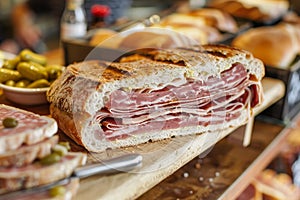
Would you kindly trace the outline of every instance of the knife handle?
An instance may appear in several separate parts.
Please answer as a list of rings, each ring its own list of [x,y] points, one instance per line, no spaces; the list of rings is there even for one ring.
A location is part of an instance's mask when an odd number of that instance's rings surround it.
[[[139,166],[141,166],[142,162],[142,156],[138,154],[126,154],[128,155],[124,155],[107,160],[104,161],[100,163],[97,163],[88,165],[75,169],[73,173],[73,176],[81,178],[83,178],[98,174],[109,174],[119,172],[121,171],[126,172],[131,170]]]

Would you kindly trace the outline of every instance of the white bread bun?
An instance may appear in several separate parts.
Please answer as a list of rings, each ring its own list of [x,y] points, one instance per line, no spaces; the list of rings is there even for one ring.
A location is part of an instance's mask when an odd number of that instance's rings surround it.
[[[150,140],[154,141],[175,136],[201,133],[240,125],[246,123],[249,113],[247,109],[243,110],[239,118],[217,125],[212,124],[205,126],[192,126],[183,128],[154,131],[143,134],[138,134],[133,137],[128,137],[115,141],[106,140],[97,130],[99,130],[99,123],[94,121],[98,112],[109,102],[110,96],[114,91],[122,90],[161,89],[168,86],[179,86],[191,80],[205,81],[210,77],[219,77],[221,73],[231,68],[234,63],[241,63],[245,68],[251,77],[251,81],[255,81],[258,85],[258,97],[261,101],[262,93],[260,81],[264,75],[264,67],[261,61],[255,58],[248,52],[235,48],[219,45],[205,45],[188,49],[180,48],[176,49],[156,50],[145,50],[145,54],[150,58],[132,62],[120,63],[107,63],[100,61],[88,61],[69,66],[63,75],[56,81],[52,85],[47,94],[47,98],[51,104],[50,109],[51,114],[58,122],[60,128],[75,141],[83,146],[90,151],[103,151],[108,148],[115,148],[140,144]]]
[[[102,28],[100,29],[96,29],[98,30],[94,33],[89,42],[90,45],[95,46],[101,45],[101,43],[102,43],[106,40],[116,35],[118,33],[115,31],[110,29],[106,29]]]
[[[165,26],[168,25],[181,25],[183,26],[188,25],[198,27],[205,26],[206,24],[206,20],[203,18],[186,14],[182,13],[174,13],[167,16],[161,20],[160,24]]]
[[[206,25],[208,25],[216,28],[221,31],[226,32],[235,33],[238,31],[238,27],[237,23],[233,17],[227,13],[219,9],[209,8],[203,8],[199,9],[193,10],[188,13],[189,15],[198,17],[199,18],[204,18],[205,20]]]
[[[202,44],[206,44],[215,42],[220,41],[222,37],[218,30],[212,27],[207,26],[199,27],[191,26],[185,25],[187,26],[170,25],[166,26],[160,25],[154,25],[151,27],[140,30],[130,32],[125,35],[119,44],[119,48],[123,49],[132,50],[142,48],[166,48],[185,47]]]
[[[276,67],[285,68],[289,67],[291,63],[295,60],[296,56],[300,54],[300,36],[299,32],[295,26],[288,24],[282,24],[284,23],[274,26],[270,26],[254,28],[247,31],[238,36],[232,41],[232,45],[236,47],[244,49],[251,52],[256,57],[262,60],[265,65]]]
[[[173,31],[170,29],[165,29],[160,27],[157,27],[153,28],[147,28],[137,31],[133,31],[125,36],[123,38],[119,44],[119,48],[129,50],[133,50],[143,48],[173,48],[181,46],[190,46],[194,44],[197,44],[197,42],[191,38],[186,37],[186,35]]]
[[[288,199],[291,200],[298,200],[300,197],[300,191],[292,182],[292,180],[290,176],[286,174],[282,173],[277,174],[276,172],[270,169],[266,169],[257,176],[253,182],[253,184],[256,190],[256,192],[262,194],[259,196],[265,196],[270,197],[267,199],[282,200]]]
[[[289,7],[289,2],[285,0],[211,0],[213,1],[209,1],[208,6],[215,8],[217,8],[227,12],[232,15],[236,17],[239,17],[248,19],[261,22],[271,22],[278,19],[284,15],[288,11]]]
[[[220,30],[223,31],[226,26],[226,30],[237,31],[232,29],[234,25],[234,21],[231,17],[226,18],[221,11],[217,12],[210,12],[208,9],[207,12],[203,9],[203,10],[196,11],[189,13],[174,13],[163,18],[160,23],[152,25],[151,27],[160,28],[175,31],[179,33],[197,41],[201,44],[217,43],[217,42],[221,41],[222,37]],[[226,20],[226,24],[220,25],[224,23]],[[216,9],[210,9],[214,11]]]

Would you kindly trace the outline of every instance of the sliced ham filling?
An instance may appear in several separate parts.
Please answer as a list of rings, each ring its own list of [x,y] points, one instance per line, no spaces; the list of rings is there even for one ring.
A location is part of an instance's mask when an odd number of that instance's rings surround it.
[[[181,127],[201,125],[204,126],[215,124],[220,124],[238,118],[245,107],[255,107],[259,102],[258,92],[259,88],[258,83],[251,79],[245,68],[242,64],[236,63],[229,69],[221,73],[220,77],[209,77],[207,81],[199,81],[191,80],[179,87],[171,86],[167,86],[161,89],[153,90],[154,89],[136,90],[128,92],[124,90],[118,90],[113,92],[110,97],[104,108],[99,111],[96,116],[96,120],[100,125],[106,139],[112,140],[124,138],[133,135],[145,132],[169,129],[175,129]]]

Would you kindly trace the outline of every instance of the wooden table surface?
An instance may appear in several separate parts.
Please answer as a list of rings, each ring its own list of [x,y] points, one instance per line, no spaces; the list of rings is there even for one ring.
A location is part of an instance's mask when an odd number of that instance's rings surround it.
[[[159,184],[141,196],[138,200],[161,199],[168,200],[175,199],[196,200],[194,199],[209,200],[223,199],[230,200],[235,199],[248,185],[256,174],[265,168],[278,152],[282,146],[280,145],[269,154],[261,159],[256,162],[256,160],[279,135],[284,126],[267,123],[260,121],[256,121],[254,127],[252,141],[249,147],[242,146],[242,141],[234,138],[237,135],[243,134],[243,126],[218,143],[205,155],[199,155],[164,180]]]

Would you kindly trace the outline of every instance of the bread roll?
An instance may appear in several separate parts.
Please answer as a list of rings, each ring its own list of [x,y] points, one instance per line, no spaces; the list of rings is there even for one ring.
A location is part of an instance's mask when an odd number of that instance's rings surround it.
[[[291,177],[286,174],[280,173],[278,174],[274,171],[270,169],[266,169],[257,176],[253,182],[254,187],[255,185],[256,192],[262,194],[260,195],[256,195],[256,197],[261,196],[259,197],[266,196],[268,197],[268,199],[281,200],[289,199],[290,200],[298,200],[300,197],[300,193],[299,188],[298,188],[294,185],[293,185]],[[258,197],[257,200],[259,200]]]
[[[221,31],[226,32],[235,33],[238,31],[238,27],[237,23],[233,17],[227,13],[223,11],[218,9],[208,8],[200,8],[202,9],[192,10],[191,12],[187,13],[192,16],[197,16],[199,19],[200,17],[203,18],[205,20],[205,24],[216,28]]]
[[[213,1],[209,1],[208,6],[220,9],[236,17],[238,17],[248,19],[259,22],[266,22],[264,23],[272,22],[278,19],[284,15],[288,10],[289,9],[289,5],[288,1],[284,0],[211,0]]]
[[[256,57],[262,60],[266,65],[276,67],[285,68],[289,67],[296,57],[300,52],[300,39],[299,30],[292,25],[288,24],[281,24],[274,26],[260,27],[251,29],[243,33],[235,38],[232,43],[233,46],[241,48],[251,52]]]
[[[119,48],[124,49],[131,50],[143,48],[172,48],[182,46],[190,46],[198,43],[197,42],[197,41],[190,37],[190,38],[185,35],[182,34],[168,29],[152,28],[147,28],[140,31],[138,31],[130,33],[122,39],[119,45]]]

